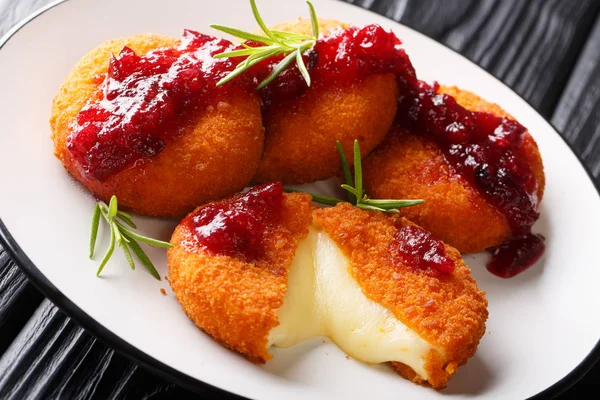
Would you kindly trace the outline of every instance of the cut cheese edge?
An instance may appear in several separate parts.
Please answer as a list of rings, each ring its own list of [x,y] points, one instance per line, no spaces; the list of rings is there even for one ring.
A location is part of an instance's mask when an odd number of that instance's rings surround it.
[[[432,350],[443,351],[429,343],[395,317],[391,311],[366,297],[351,273],[350,261],[327,233],[313,226],[305,240],[299,245],[293,261],[288,270],[288,287],[283,304],[278,311],[279,325],[269,331],[268,346],[290,347],[313,337],[327,337],[350,356],[365,363],[374,364],[391,361],[400,362],[410,367],[424,380],[428,380],[428,374],[425,368],[426,357]]]

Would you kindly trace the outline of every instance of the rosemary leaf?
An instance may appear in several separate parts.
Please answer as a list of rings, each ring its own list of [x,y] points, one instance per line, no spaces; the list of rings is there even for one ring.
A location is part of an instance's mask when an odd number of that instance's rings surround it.
[[[310,75],[307,69],[302,56],[302,51],[299,47],[295,52],[296,54],[296,61],[298,68],[302,75],[308,87],[312,86],[311,85],[311,80]]]
[[[278,38],[278,39],[295,40],[311,40],[315,39],[313,37],[301,34],[291,33],[293,32],[287,32],[275,30],[270,30],[272,34]]]
[[[135,264],[132,257],[128,247],[128,244],[125,242],[121,242],[120,247],[121,247],[130,266],[132,270],[135,270]]]
[[[220,86],[223,84],[228,82],[247,70],[247,69],[269,57],[276,54],[275,53],[280,50],[276,49],[264,54],[262,54],[257,52],[249,57],[243,62],[239,64],[234,70],[216,84],[216,86]]]
[[[99,205],[101,214],[106,222],[109,226],[110,228],[111,220],[108,215],[108,208],[105,204],[100,202]]]
[[[118,211],[117,214],[118,217],[124,222],[132,228],[135,229],[137,229],[137,227],[132,218],[131,215],[121,211]]]
[[[254,53],[255,51],[257,51],[250,47],[251,48],[247,48],[238,50],[234,50],[217,54],[213,58],[217,59],[222,58],[228,58],[244,56],[248,56]]]
[[[344,179],[347,185],[353,187],[354,183],[351,172],[350,167],[346,155],[340,141],[337,141],[336,144],[338,151]],[[352,193],[348,193],[348,201],[352,204],[356,205],[357,201],[356,196]]]
[[[136,256],[142,263],[150,273],[154,277],[158,280],[161,280],[160,274],[158,272],[151,261],[136,241],[130,238],[130,242],[129,246]]]
[[[247,48],[240,50],[236,50],[228,52],[221,53],[216,55],[215,58],[228,58],[242,56],[252,56],[244,60],[243,64],[248,65],[253,59],[261,57],[261,62],[263,58],[267,58],[281,51],[279,46],[252,47],[245,46]]]
[[[256,4],[255,0],[250,0],[250,1],[252,12],[256,21],[260,27],[267,36],[275,41],[279,40],[273,35],[264,22],[261,17],[257,7]]]
[[[114,233],[116,242],[120,247],[123,240],[123,238],[120,231],[118,225],[117,227],[116,222],[115,220],[111,220],[110,227],[111,229]]]
[[[356,207],[366,210],[391,213],[398,213],[399,211],[400,210],[394,209],[386,209],[375,206],[369,205],[364,203],[360,203],[356,205],[358,206]]]
[[[94,255],[95,246],[99,227],[99,223],[101,214],[100,207],[97,203],[94,209],[92,220],[92,223],[90,239],[89,254],[89,258],[92,259]]]
[[[348,198],[351,203],[361,209],[389,213],[399,213],[399,208],[407,207],[422,204],[425,200],[415,199],[417,200],[374,199],[370,199],[368,195],[364,193],[362,181],[362,167],[360,147],[358,140],[354,140],[354,170],[355,174],[353,179],[351,171],[344,149],[338,140],[336,144],[339,155],[345,183],[341,184],[341,188],[348,192]],[[310,193],[309,194],[313,197],[313,201],[324,204],[334,205],[342,201],[340,200]]]
[[[118,210],[118,203],[117,198],[113,196],[108,206],[102,201],[97,202],[93,212],[92,225],[92,234],[90,240],[90,258],[93,256],[99,223],[100,215],[105,219],[110,229],[110,243],[106,253],[96,273],[99,276],[107,263],[112,256],[116,245],[122,248],[126,259],[131,268],[135,270],[135,264],[131,252],[132,250],[148,270],[156,279],[160,280],[160,276],[155,268],[147,256],[136,241],[138,240],[156,247],[169,248],[173,246],[169,243],[145,237],[127,228],[125,224],[136,230],[136,226],[131,215]]]
[[[309,193],[308,194],[312,196],[312,200],[315,202],[326,205],[335,205],[344,201],[339,199],[321,195],[317,194]]]
[[[348,192],[356,197],[359,196],[359,192],[353,187],[346,184],[342,184],[341,187]]]
[[[268,37],[263,36],[237,29],[225,26],[213,24],[209,26],[212,28],[224,32],[238,38],[250,41],[261,43],[267,45],[272,45],[276,43],[276,41]]]
[[[354,169],[355,175],[354,180],[355,184],[355,188],[357,192],[357,197],[361,200],[364,194],[362,184],[362,165],[360,148],[358,140],[354,140]]]
[[[117,213],[118,209],[118,204],[117,197],[113,195],[110,200],[108,208],[108,218],[111,219],[115,217]]]
[[[383,199],[379,200],[375,199],[370,199],[363,201],[363,203],[381,208],[388,210],[389,209],[396,209],[400,208],[409,207],[420,204],[424,203],[424,200],[418,199],[420,200],[393,200]]]
[[[119,226],[121,232],[127,236],[135,240],[149,245],[154,247],[165,248],[171,248],[172,246],[170,243],[146,237],[130,230],[118,222],[114,222]]]
[[[217,87],[230,81],[249,69],[255,64],[274,56],[285,55],[284,59],[277,65],[265,80],[260,83],[257,89],[264,87],[290,66],[292,59],[296,57],[297,65],[306,83],[310,86],[310,76],[301,55],[314,46],[318,36],[318,22],[314,8],[310,2],[308,2],[313,33],[315,37],[300,34],[269,29],[264,22],[257,8],[255,0],[250,0],[253,16],[263,32],[266,36],[258,35],[238,29],[220,25],[211,25],[213,28],[244,40],[260,43],[265,46],[252,47],[244,43],[240,44],[244,49],[233,50],[221,53],[214,56],[216,58],[248,57],[244,61],[238,64],[235,69],[217,83]]]
[[[307,1],[309,8],[310,15],[313,34],[315,39],[318,39],[319,34],[318,21],[315,10],[313,4],[309,1]]]
[[[99,276],[108,261],[111,257],[114,251],[115,245],[115,235],[114,230],[111,229],[111,237],[109,247],[97,271],[96,276]]]
[[[261,89],[272,81],[284,70],[289,66],[294,59],[295,55],[294,53],[289,53],[285,58],[281,60],[273,70],[270,75],[257,86],[257,89]]]
[[[303,193],[311,195],[314,202],[326,205],[335,205],[345,201],[336,198],[315,194],[308,192],[291,189],[286,188],[285,191],[289,193]]]

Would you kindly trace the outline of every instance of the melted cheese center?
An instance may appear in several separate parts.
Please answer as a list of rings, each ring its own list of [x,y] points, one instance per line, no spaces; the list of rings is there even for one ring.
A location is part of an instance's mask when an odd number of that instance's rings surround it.
[[[349,261],[332,239],[324,232],[311,227],[308,236],[299,246],[295,258],[288,271],[288,289],[284,298],[284,304],[279,310],[279,325],[269,332],[269,346],[290,347],[303,341],[315,337],[328,337],[347,354],[356,359],[371,364],[393,361],[401,362],[409,366],[423,379],[427,379],[428,375],[424,367],[425,357],[434,347],[394,317],[391,311],[366,297],[358,284],[351,275]]]

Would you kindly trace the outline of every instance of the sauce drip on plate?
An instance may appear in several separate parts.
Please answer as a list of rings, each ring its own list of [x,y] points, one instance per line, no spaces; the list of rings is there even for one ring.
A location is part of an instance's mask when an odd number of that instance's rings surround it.
[[[532,265],[540,258],[544,251],[544,236],[528,233],[515,238],[491,250],[493,258],[487,265],[487,269],[492,273],[503,278],[510,278],[520,273]]]
[[[463,177],[492,204],[505,215],[514,236],[498,248],[490,249],[494,258],[487,268],[493,273],[502,277],[511,277],[524,270],[535,262],[544,251],[544,242],[542,238],[531,233],[531,227],[538,218],[537,182],[528,163],[519,153],[526,129],[514,120],[481,112],[472,112],[460,106],[452,96],[438,93],[436,85],[430,86],[423,82],[415,82],[410,79],[400,79],[400,94],[398,115],[402,125],[414,132],[425,134],[435,139],[452,170]]]

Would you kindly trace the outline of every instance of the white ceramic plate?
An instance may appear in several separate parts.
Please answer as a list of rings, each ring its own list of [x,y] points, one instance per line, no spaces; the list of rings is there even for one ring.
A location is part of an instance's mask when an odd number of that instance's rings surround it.
[[[74,63],[89,50],[106,39],[149,31],[178,37],[185,27],[211,33],[210,22],[255,29],[247,0],[210,1],[186,0],[109,0],[97,1],[71,0],[46,10],[0,40],[0,108],[2,127],[0,134],[0,214],[2,221],[0,237],[30,277],[52,299],[78,321],[119,350],[176,381],[199,391],[215,392],[216,388],[251,398],[417,398],[430,399],[451,397],[522,398],[566,389],[592,365],[600,352],[595,346],[600,335],[600,314],[595,309],[600,302],[597,231],[600,227],[600,198],[582,165],[553,128],[521,98],[489,74],[461,56],[430,39],[385,18],[341,2],[315,0],[318,16],[338,19],[357,24],[378,23],[393,30],[401,38],[421,78],[460,86],[498,103],[527,126],[540,146],[546,169],[547,185],[539,222],[533,228],[547,237],[547,250],[542,260],[518,277],[504,281],[485,271],[485,255],[465,257],[481,288],[488,293],[490,318],[487,331],[475,356],[458,373],[442,393],[407,382],[385,366],[371,367],[349,359],[331,343],[318,340],[287,350],[274,350],[275,358],[264,366],[255,365],[217,344],[193,325],[181,310],[166,281],[158,282],[141,268],[131,271],[121,253],[116,253],[100,279],[94,276],[98,261],[87,260],[89,226],[94,199],[67,175],[53,155],[48,122],[52,98]],[[267,23],[276,23],[307,15],[305,1],[258,0]],[[167,240],[176,222],[136,217],[143,233]],[[162,276],[167,273],[164,251],[151,249],[150,253]],[[160,294],[161,287],[167,290],[168,296]]]

